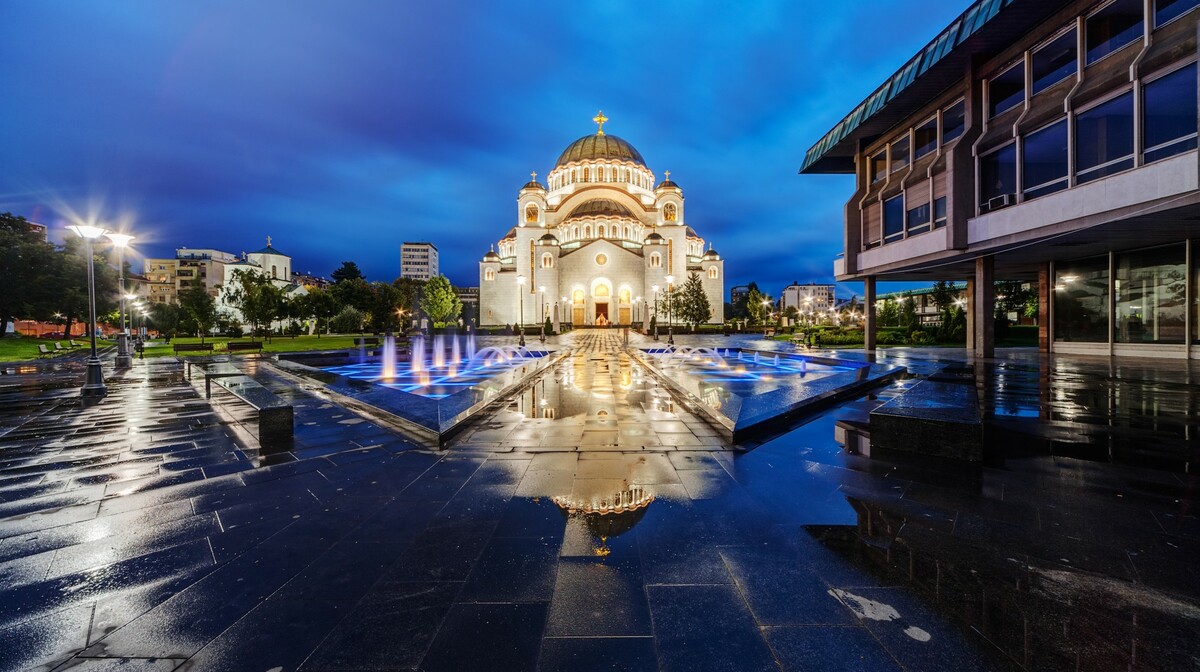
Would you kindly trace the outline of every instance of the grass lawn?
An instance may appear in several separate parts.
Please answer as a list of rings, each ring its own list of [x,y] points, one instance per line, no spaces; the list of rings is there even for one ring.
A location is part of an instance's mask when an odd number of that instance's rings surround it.
[[[286,336],[273,337],[270,342],[263,340],[263,352],[272,353],[346,349],[355,347],[355,340],[364,336],[356,334],[345,335],[299,336],[294,338]],[[166,356],[175,356],[173,345],[199,343],[201,339],[194,337],[176,337],[168,344],[162,341],[156,341],[146,344],[145,357]],[[214,353],[225,353],[225,344],[231,340],[241,342],[260,340],[246,337],[232,339],[221,337],[204,339],[204,343],[214,343]],[[182,354],[199,355],[208,353],[182,353]],[[374,337],[368,333],[367,338]]]
[[[43,344],[52,350],[54,341],[14,336],[10,334],[0,339],[0,361],[9,362],[22,361],[36,359],[38,355],[37,344]],[[67,344],[65,340],[62,342],[65,348]]]

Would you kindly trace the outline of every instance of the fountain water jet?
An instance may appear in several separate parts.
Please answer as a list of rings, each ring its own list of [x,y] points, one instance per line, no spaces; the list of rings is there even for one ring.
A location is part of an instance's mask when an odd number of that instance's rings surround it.
[[[411,346],[410,368],[413,373],[419,373],[425,370],[425,345],[424,336],[418,336],[413,338]]]
[[[441,368],[445,366],[445,351],[444,336],[438,335],[433,336],[432,364],[431,368],[436,369]]]
[[[384,379],[390,380],[395,378],[396,374],[396,356],[395,337],[389,332],[384,338],[381,356],[381,374]]]
[[[462,360],[461,356],[460,341],[459,337],[456,334],[452,339],[451,363],[455,365],[459,364]]]

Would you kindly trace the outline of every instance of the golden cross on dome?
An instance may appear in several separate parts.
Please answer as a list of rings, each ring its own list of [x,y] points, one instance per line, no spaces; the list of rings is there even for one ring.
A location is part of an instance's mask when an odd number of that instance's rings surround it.
[[[535,170],[530,173],[532,181],[536,181],[537,174]]]
[[[266,238],[267,243],[267,247],[271,247],[271,236],[268,235]]]
[[[598,124],[598,128],[597,135],[604,135],[603,126],[609,119],[605,116],[604,116],[602,111],[599,111],[596,117],[591,120]]]
[[[664,171],[664,179],[665,181],[669,181],[670,172],[671,171],[668,170]]]

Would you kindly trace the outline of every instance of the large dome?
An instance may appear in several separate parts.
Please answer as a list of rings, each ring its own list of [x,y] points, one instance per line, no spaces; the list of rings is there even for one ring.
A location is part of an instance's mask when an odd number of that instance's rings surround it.
[[[566,220],[584,217],[600,217],[604,216],[617,217],[634,217],[633,213],[623,205],[610,199],[598,198],[584,202],[571,211]]]
[[[592,160],[614,160],[631,161],[641,166],[646,167],[643,157],[632,145],[618,136],[601,133],[597,133],[582,137],[575,141],[564,150],[556,162],[556,168],[572,162]]]

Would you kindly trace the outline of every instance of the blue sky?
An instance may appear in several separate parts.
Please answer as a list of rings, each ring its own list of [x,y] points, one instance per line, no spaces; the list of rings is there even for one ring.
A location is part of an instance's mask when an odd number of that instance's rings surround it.
[[[170,255],[175,247],[214,247],[237,253],[261,248],[270,234],[276,247],[294,257],[295,269],[327,275],[344,259],[356,260],[371,279],[391,280],[398,274],[400,241],[432,239],[441,252],[442,272],[457,284],[477,284],[477,259],[516,221],[515,196],[532,169],[544,176],[566,144],[595,130],[590,118],[601,108],[610,119],[605,129],[637,146],[660,180],[664,169],[685,189],[688,221],[727,259],[727,286],[754,280],[775,295],[786,283],[831,280],[831,259],[842,249],[841,209],[853,186],[848,176],[801,176],[796,173],[807,148],[965,8],[965,1],[751,2],[414,2],[372,1],[102,2],[0,0],[0,81],[5,82],[5,112],[0,117],[0,143],[7,155],[0,173],[0,208],[57,226],[71,213],[91,213],[106,222],[128,222],[147,256]]]

